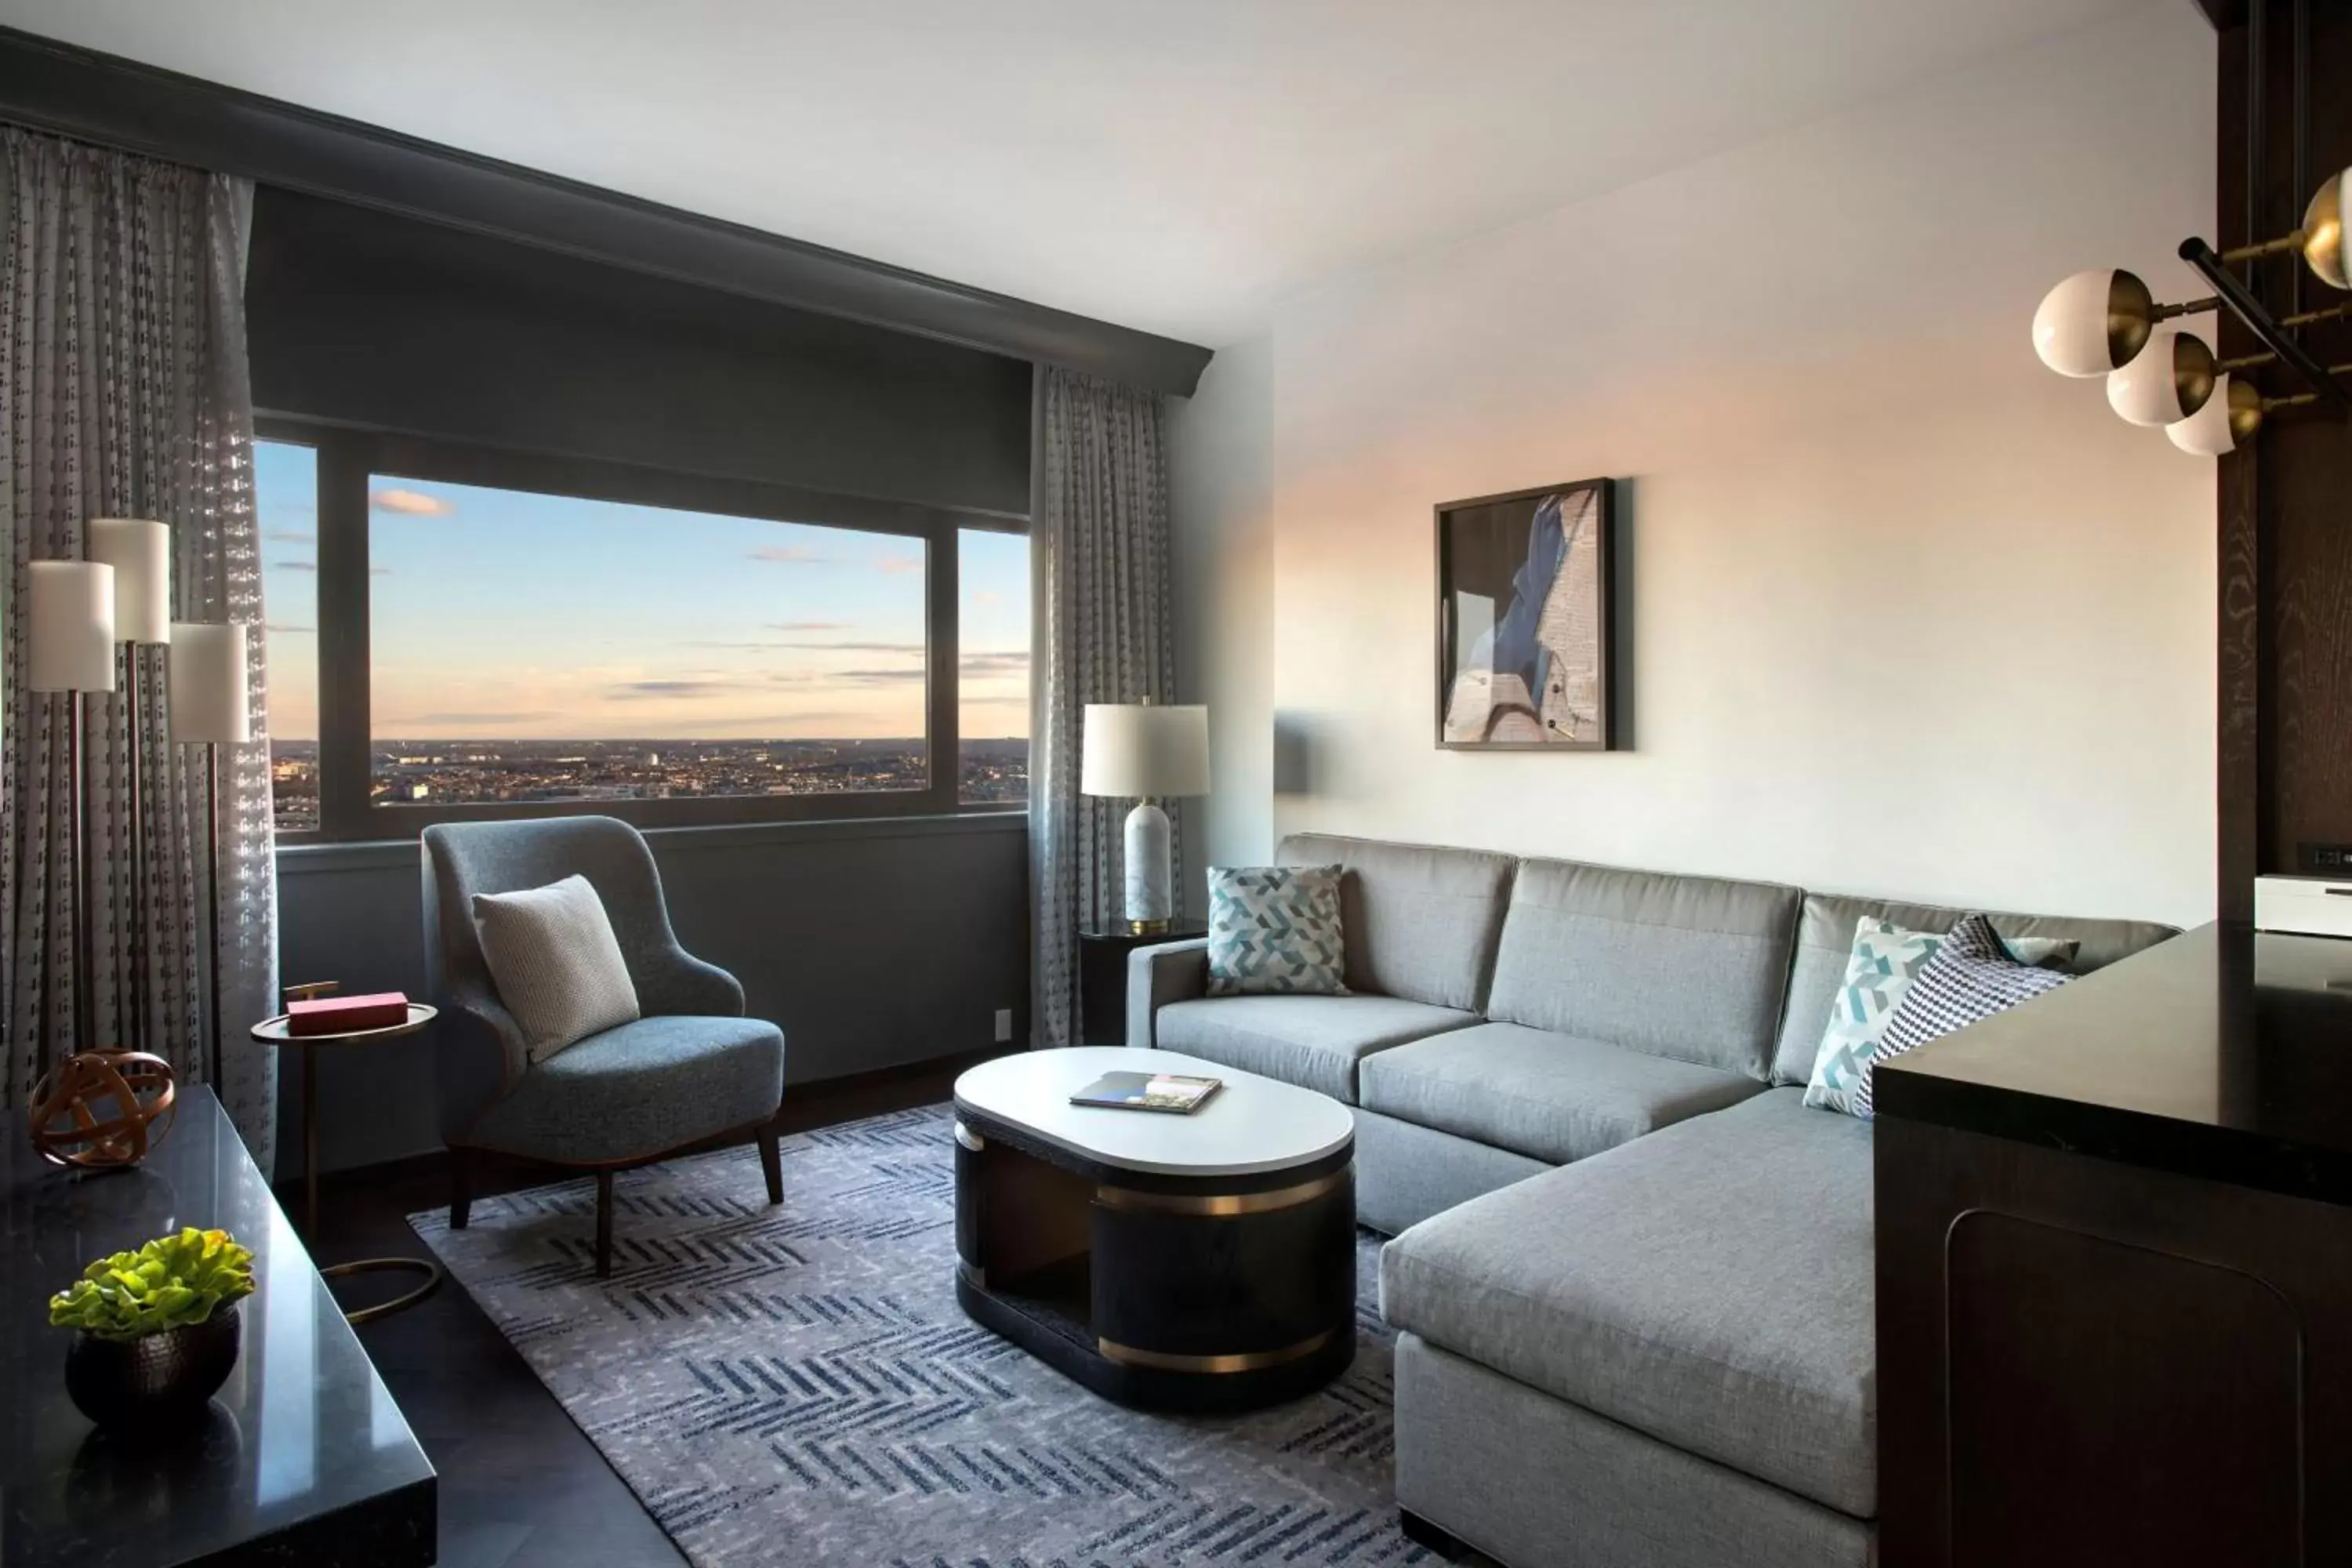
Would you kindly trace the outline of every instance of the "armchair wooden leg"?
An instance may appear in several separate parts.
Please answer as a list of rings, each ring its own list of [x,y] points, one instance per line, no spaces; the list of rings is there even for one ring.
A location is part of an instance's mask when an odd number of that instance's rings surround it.
[[[614,1172],[608,1168],[599,1170],[596,1174],[596,1206],[595,1275],[600,1279],[610,1277],[614,1201],[613,1194]]]
[[[467,1226],[474,1183],[475,1152],[468,1148],[454,1146],[448,1149],[451,1183],[448,1226],[454,1230],[462,1230]]]
[[[782,1196],[778,1132],[772,1123],[758,1131],[757,1138],[761,1161],[765,1180],[769,1205],[781,1205]]]

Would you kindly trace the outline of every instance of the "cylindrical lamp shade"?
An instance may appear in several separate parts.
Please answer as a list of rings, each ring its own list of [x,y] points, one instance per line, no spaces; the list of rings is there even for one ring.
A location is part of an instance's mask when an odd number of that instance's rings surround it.
[[[2219,377],[2212,395],[2194,415],[2166,426],[2166,436],[2179,449],[2195,455],[2219,458],[2250,441],[2259,428],[2263,418],[2262,395],[2253,385],[2225,373]]]
[[[247,679],[247,627],[240,624],[176,623],[171,628],[170,678],[171,732],[174,742],[242,744],[251,740]]]
[[[115,688],[114,574],[111,566],[89,562],[35,560],[27,563],[26,687],[42,692],[111,692]]]
[[[1210,784],[1205,706],[1192,705],[1087,704],[1084,710],[1080,791],[1090,795],[1122,797],[1171,797],[1206,795]]]
[[[164,523],[145,520],[101,518],[89,521],[88,558],[114,567],[114,637],[119,641],[145,645],[161,645],[171,641],[170,600],[170,531]]]
[[[2104,375],[2134,361],[2148,339],[2153,323],[2153,298],[2146,284],[2134,274],[2122,269],[2099,269],[2074,274],[2052,289],[2038,307],[2032,324],[2032,342],[2038,356],[2052,369],[2074,378]]]
[[[2152,334],[2145,349],[2129,363],[2112,373],[2106,380],[2107,397],[2116,415],[2132,424],[2146,426],[2166,426],[2196,414],[2211,398],[2217,369],[2210,350],[2195,335],[2164,328]]]
[[[2337,289],[2352,289],[2345,241],[2345,205],[2347,185],[2352,184],[2352,167],[2336,173],[2321,185],[2308,205],[2302,223],[2304,258],[2315,275]]]

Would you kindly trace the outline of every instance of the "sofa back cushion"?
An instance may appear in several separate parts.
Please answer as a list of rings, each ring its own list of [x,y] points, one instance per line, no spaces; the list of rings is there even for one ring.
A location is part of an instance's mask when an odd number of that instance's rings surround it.
[[[1479,1011],[1485,1002],[1516,863],[1512,857],[1466,849],[1401,844],[1319,834],[1296,834],[1283,839],[1276,858],[1285,865],[1340,865],[1346,984],[1350,991],[1377,993],[1437,1006]]]
[[[1487,1012],[1490,1017],[1707,1066],[1762,1080],[1769,1070],[1801,892],[1783,886],[1620,869],[1564,861],[1528,860],[1519,868],[1500,945]]]
[[[1797,929],[1796,949],[1772,1072],[1774,1084],[1804,1085],[1809,1079],[1853,950],[1857,921],[1865,915],[1906,929],[1942,936],[1971,910],[1827,894],[1806,893]],[[2176,928],[2153,922],[1991,913],[1990,919],[2002,939],[2047,938],[2078,943],[2071,962],[2052,965],[2072,974],[2089,973],[2178,933]]]

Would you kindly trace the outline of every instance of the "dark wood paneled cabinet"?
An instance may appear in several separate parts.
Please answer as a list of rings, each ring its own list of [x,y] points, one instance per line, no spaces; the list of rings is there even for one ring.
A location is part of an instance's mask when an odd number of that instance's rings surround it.
[[[1874,1139],[1883,1563],[1888,1568],[2268,1568],[2352,1563],[2352,943],[2207,926],[1883,1068]]]

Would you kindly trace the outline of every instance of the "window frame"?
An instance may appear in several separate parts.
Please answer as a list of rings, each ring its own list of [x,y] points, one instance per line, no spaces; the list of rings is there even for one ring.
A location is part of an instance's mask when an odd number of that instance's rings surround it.
[[[975,510],[877,500],[750,480],[546,455],[277,416],[256,421],[257,438],[310,446],[317,454],[319,772],[320,827],[277,835],[284,844],[409,839],[432,824],[605,814],[646,828],[714,826],[757,823],[956,816],[1000,816],[1026,812],[1026,803],[960,801],[960,533],[965,530],[1028,534],[1028,518]],[[579,802],[371,804],[373,760],[370,483],[380,475],[896,535],[925,544],[927,784],[920,790]]]

